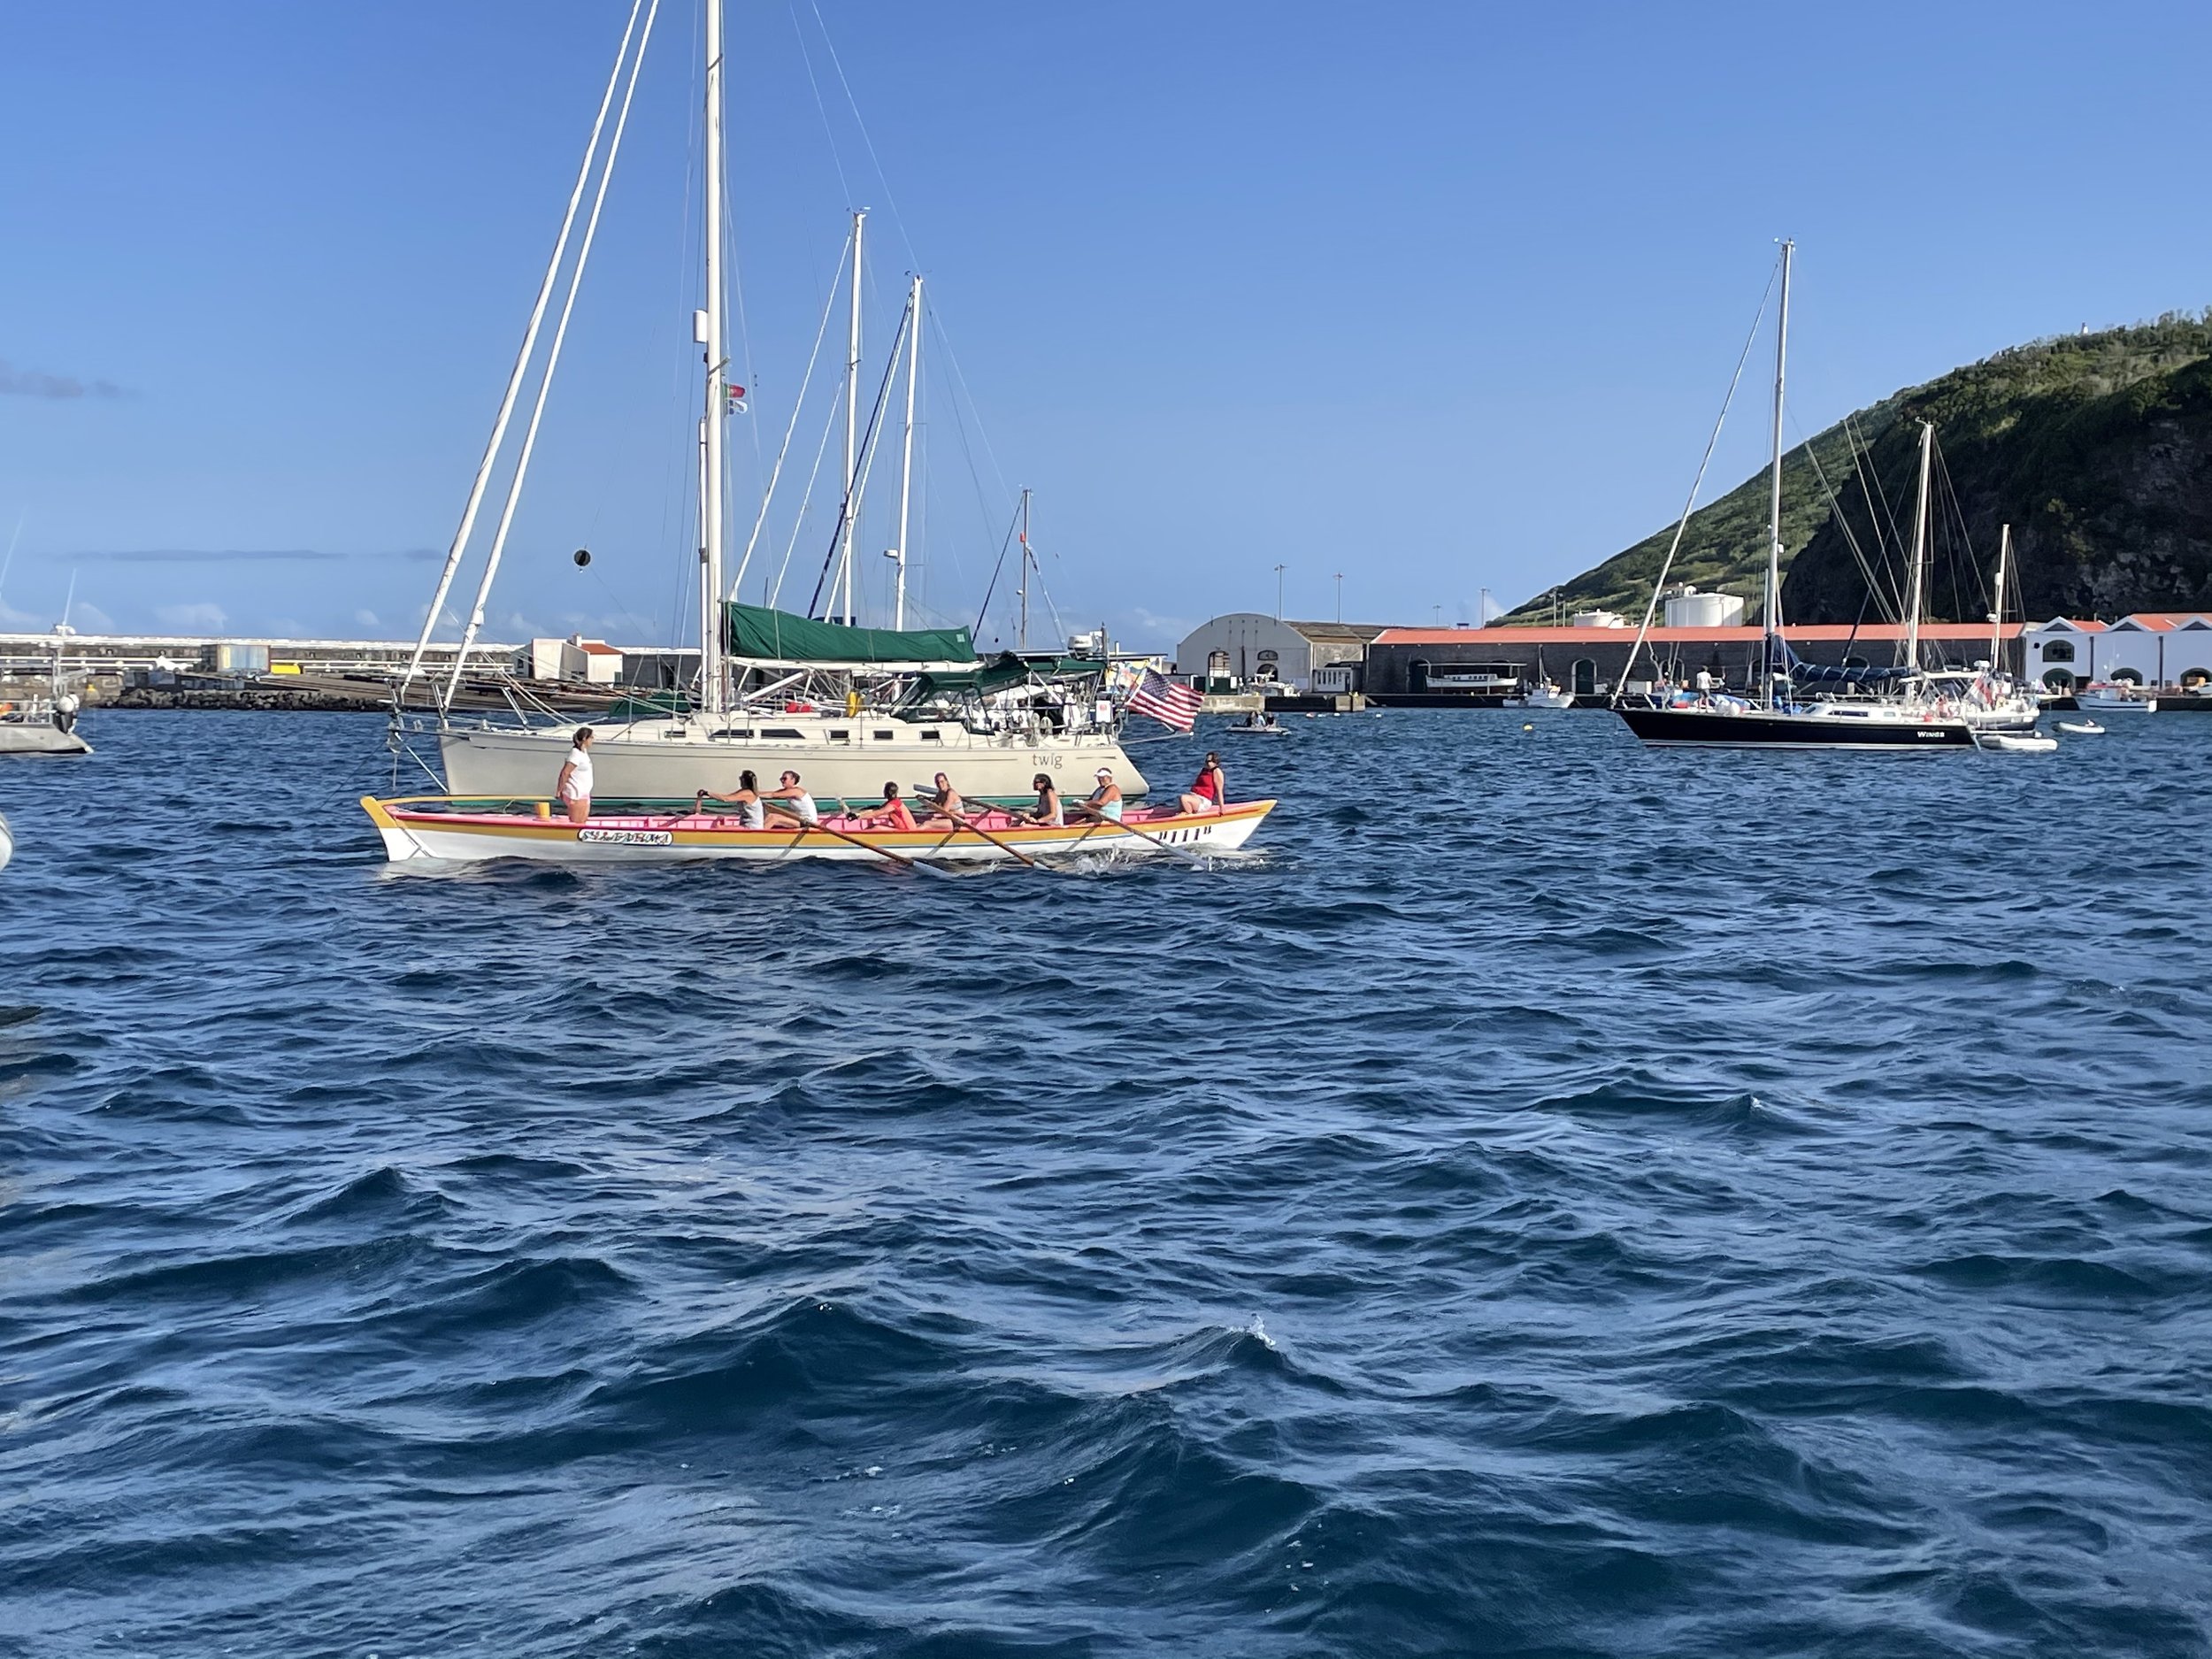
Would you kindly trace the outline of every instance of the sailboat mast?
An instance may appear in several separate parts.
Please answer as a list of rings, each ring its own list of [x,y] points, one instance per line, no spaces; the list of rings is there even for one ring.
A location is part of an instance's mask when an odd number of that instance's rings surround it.
[[[2001,526],[2001,543],[1991,613],[1992,635],[1989,662],[1993,673],[2004,672],[2001,657],[2002,621],[2004,611],[2005,587],[2009,562],[2010,528],[2008,523]]]
[[[705,89],[703,240],[704,251],[706,399],[702,442],[702,556],[701,673],[703,707],[710,716],[726,708],[720,619],[721,572],[724,535],[724,449],[726,392],[723,281],[721,273],[725,157],[723,0],[707,0],[705,10]]]
[[[1785,239],[1781,245],[1780,292],[1777,338],[1772,426],[1768,562],[1763,603],[1763,618],[1768,643],[1763,653],[1766,664],[1763,702],[1770,707],[1775,703],[1773,641],[1779,637],[1782,622],[1779,607],[1785,392],[1790,290],[1794,242]]]
[[[918,273],[911,278],[908,304],[909,351],[902,446],[895,573],[895,628],[904,628],[908,547],[917,392],[922,325],[922,277]]]
[[[1028,585],[1031,565],[1030,533],[1030,513],[1031,490],[1024,488],[1021,497],[1020,565],[1018,589],[1019,603],[1018,634],[1018,649],[1025,651],[1027,648],[1028,600]]]
[[[1927,552],[1933,423],[1923,420],[1920,460],[1909,596],[1906,618],[1905,667],[1915,672],[1918,671],[1921,618],[1924,591],[1924,564]]]
[[[843,620],[849,626],[855,622],[853,591],[853,544],[858,505],[858,424],[857,403],[862,348],[863,239],[866,209],[854,211],[851,246],[849,349],[845,393],[844,507],[840,555]]]

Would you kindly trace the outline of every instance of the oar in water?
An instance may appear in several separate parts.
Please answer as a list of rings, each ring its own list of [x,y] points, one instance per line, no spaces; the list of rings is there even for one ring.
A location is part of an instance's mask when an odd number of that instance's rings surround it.
[[[1047,868],[1036,860],[973,821],[950,810],[940,808],[944,816],[956,826],[972,831],[1007,853],[1022,864],[1034,869]]]
[[[1077,803],[1074,809],[1087,815],[1096,823],[1110,823],[1200,867],[1206,867],[1202,858],[1186,849],[1166,841],[1122,819],[1110,819],[1097,809],[1083,803]]]
[[[818,831],[878,855],[904,867],[924,871],[937,876],[948,876],[950,872],[938,866],[867,841],[858,837],[833,828],[818,820],[814,823],[800,826],[801,833]]]

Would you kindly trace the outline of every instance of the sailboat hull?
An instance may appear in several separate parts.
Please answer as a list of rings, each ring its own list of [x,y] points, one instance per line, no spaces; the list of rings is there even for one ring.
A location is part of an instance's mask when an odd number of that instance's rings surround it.
[[[1973,733],[1963,720],[1910,718],[1883,712],[1867,715],[1830,712],[1728,711],[1711,709],[1622,708],[1616,710],[1639,739],[1651,746],[1863,750],[1900,752],[1940,749],[1971,750],[1975,746]]]
[[[656,720],[596,727],[592,751],[595,795],[607,800],[688,800],[699,790],[733,792],[746,770],[768,787],[788,768],[818,800],[879,801],[887,780],[911,793],[926,793],[936,772],[944,771],[962,794],[979,798],[1028,799],[1037,773],[1049,773],[1073,795],[1088,794],[1095,770],[1109,767],[1126,796],[1141,795],[1149,786],[1110,733],[1062,734],[1037,740],[1023,733],[975,733],[954,723],[918,725],[871,717],[856,719],[762,715],[746,737],[706,734],[704,726]],[[571,745],[571,728],[449,728],[439,735],[447,787],[457,795],[534,797],[549,793]]]

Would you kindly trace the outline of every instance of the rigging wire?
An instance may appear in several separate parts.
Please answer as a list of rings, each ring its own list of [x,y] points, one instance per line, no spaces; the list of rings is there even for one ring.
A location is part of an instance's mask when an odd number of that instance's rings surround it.
[[[770,512],[785,460],[813,377],[838,295],[841,291],[846,254],[849,251],[851,237],[849,230],[841,249],[838,264],[803,379],[776,458],[764,488],[759,511],[730,587],[733,598],[739,594],[743,578]]]
[[[820,603],[824,583],[828,580],[843,541],[849,514],[864,496],[864,486],[872,469],[881,418],[896,371],[899,343],[906,338],[903,322],[896,338],[863,435],[860,455],[856,461],[856,477],[849,481],[849,488],[843,497],[822,573],[807,614],[812,616],[814,605]]]
[[[1720,411],[1716,421],[1647,607],[1647,611],[1627,660],[1632,667],[1647,640],[1661,594],[1686,530],[1702,480],[1709,467],[1731,406],[1773,291],[1780,267],[1778,258],[1743,346]],[[1654,651],[1655,674],[1661,670],[1657,656]]]
[[[659,0],[650,0],[622,100],[567,288],[503,506],[470,618],[455,657],[454,666],[441,703],[441,712],[449,707],[459,686],[466,659],[483,623],[486,606],[524,485],[543,414],[622,142],[637,83],[657,13]]]
[[[426,615],[419,641],[395,696],[395,711],[403,705],[406,691],[419,672],[425,653],[465,551],[539,335],[547,306],[566,254],[578,209],[589,180],[608,115],[644,0],[634,1],[565,210],[553,254],[547,267],[485,451],[480,462],[465,510]]]

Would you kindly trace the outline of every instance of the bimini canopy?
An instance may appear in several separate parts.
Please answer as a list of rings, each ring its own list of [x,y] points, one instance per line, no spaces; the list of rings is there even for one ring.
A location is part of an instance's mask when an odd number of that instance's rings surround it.
[[[985,694],[1026,683],[1033,677],[1043,680],[1098,675],[1105,666],[1095,659],[1063,657],[1042,659],[1026,658],[1012,651],[1004,651],[969,672],[928,672],[918,676],[902,702],[902,708],[912,708],[942,698],[955,698],[966,694]]]
[[[725,648],[734,657],[765,663],[796,666],[895,667],[957,672],[978,666],[969,628],[898,630],[854,627],[809,618],[772,609],[732,602],[725,605]]]
[[[1770,659],[1786,668],[1793,684],[1883,685],[1916,676],[1913,669],[1899,666],[1832,666],[1803,662],[1782,636],[1770,633],[1766,637]]]

